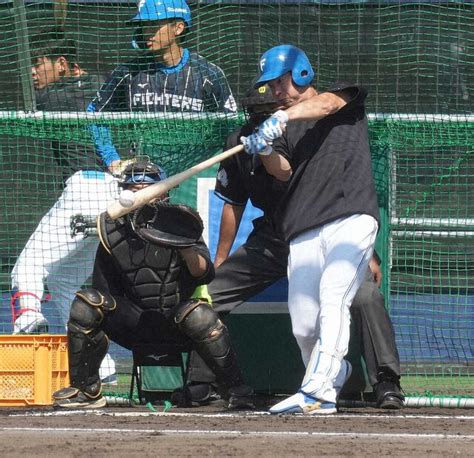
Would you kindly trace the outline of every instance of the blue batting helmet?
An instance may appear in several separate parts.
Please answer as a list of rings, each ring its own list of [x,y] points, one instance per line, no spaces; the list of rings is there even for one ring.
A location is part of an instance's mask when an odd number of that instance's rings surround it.
[[[176,18],[177,19],[182,19],[185,23],[188,29],[190,29],[192,24],[190,9],[185,0],[140,0],[138,4],[138,10],[136,15],[131,20],[132,22],[151,21]]]
[[[299,86],[306,86],[310,84],[313,79],[315,74],[307,56],[302,50],[292,45],[278,45],[268,50],[261,56],[259,64],[261,73],[254,86],[258,87],[291,71],[292,81]]]
[[[122,175],[119,185],[122,187],[132,186],[138,184],[154,184],[167,178],[166,173],[163,168],[156,164],[146,160],[142,161],[139,161],[129,164],[125,169]]]

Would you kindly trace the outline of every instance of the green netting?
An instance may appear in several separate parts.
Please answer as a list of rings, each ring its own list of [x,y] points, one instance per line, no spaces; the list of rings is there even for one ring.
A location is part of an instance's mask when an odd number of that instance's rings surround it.
[[[237,113],[228,115],[222,114],[204,113],[199,115],[182,113],[166,115],[153,114],[147,115],[116,113],[91,114],[83,113],[58,113],[44,112],[33,114],[12,112],[6,114],[2,120],[1,135],[23,138],[29,137],[39,142],[45,140],[73,144],[76,149],[90,147],[91,141],[90,126],[107,127],[117,147],[122,150],[125,158],[135,154],[148,154],[152,159],[161,161],[171,175],[176,173],[216,153],[222,146],[222,140],[245,121],[244,116]]]
[[[473,117],[474,5],[468,1],[400,1],[392,0],[342,1],[240,0],[190,1],[194,25],[183,44],[222,68],[238,102],[257,73],[257,58],[269,47],[279,43],[291,43],[304,48],[317,71],[315,85],[323,90],[338,79],[358,82],[369,89],[368,107],[374,172],[383,224],[377,247],[384,261],[384,293],[393,319],[408,392],[414,394],[473,395],[474,289],[474,121]],[[243,113],[130,113],[38,112],[32,83],[30,53],[40,44],[42,34],[59,25],[78,44],[77,62],[90,73],[103,78],[119,64],[138,57],[129,44],[135,27],[126,22],[136,11],[135,3],[121,0],[13,1],[0,0],[0,154],[1,214],[0,225],[1,289],[0,332],[7,333],[12,329],[9,305],[11,270],[22,248],[45,212],[54,204],[69,173],[53,155],[58,146],[74,157],[92,148],[90,126],[107,126],[123,159],[137,153],[151,156],[173,174],[219,152],[227,135],[243,121]],[[191,205],[196,205],[196,182],[189,182],[176,192]],[[119,370],[126,370],[127,363],[118,358]],[[214,168],[204,177],[214,177]]]

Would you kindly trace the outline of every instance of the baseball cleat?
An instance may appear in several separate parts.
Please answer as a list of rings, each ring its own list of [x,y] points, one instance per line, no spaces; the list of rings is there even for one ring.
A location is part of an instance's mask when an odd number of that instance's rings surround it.
[[[250,386],[244,385],[234,387],[230,388],[227,393],[228,397],[228,404],[226,408],[236,410],[249,410],[255,409],[255,395],[253,390]]]
[[[186,385],[185,389],[181,388],[178,388],[174,390],[171,396],[171,402],[178,407],[194,407],[211,405],[220,404],[225,402],[210,383],[202,382],[204,383],[195,383]]]
[[[269,412],[272,414],[296,414],[321,415],[337,414],[336,403],[320,400],[309,395],[301,391],[298,392],[298,393],[282,401],[270,408]]]
[[[106,399],[99,393],[97,397],[92,397],[76,388],[72,387],[67,387],[55,392],[53,396],[54,401],[53,406],[54,409],[92,409],[104,407],[106,406]]]

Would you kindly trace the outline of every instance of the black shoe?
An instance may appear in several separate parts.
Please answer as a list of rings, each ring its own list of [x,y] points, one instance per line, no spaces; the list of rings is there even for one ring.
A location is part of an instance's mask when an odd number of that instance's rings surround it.
[[[253,390],[250,386],[246,385],[241,385],[234,387],[230,388],[227,392],[228,402],[227,409],[242,410],[255,409],[255,395]]]
[[[179,388],[174,391],[171,396],[171,402],[178,407],[193,407],[204,406],[217,403],[222,401],[221,397],[210,383],[194,383],[186,386],[185,389]]]
[[[58,409],[91,409],[105,407],[106,405],[106,400],[100,391],[97,395],[93,396],[74,387],[68,387],[56,391],[53,395],[54,402],[53,403],[53,408]]]
[[[398,382],[391,379],[385,379],[377,383],[374,387],[374,392],[375,396],[376,404],[378,408],[395,410],[400,409],[404,407],[404,402],[405,398],[401,392],[400,386]]]

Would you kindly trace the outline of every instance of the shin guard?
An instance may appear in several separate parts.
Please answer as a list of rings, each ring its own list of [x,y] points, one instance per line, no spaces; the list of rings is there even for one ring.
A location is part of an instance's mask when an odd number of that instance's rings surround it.
[[[208,303],[197,300],[192,300],[179,306],[175,314],[174,318],[180,330],[193,341],[196,350],[206,363],[213,371],[219,384],[226,388],[238,386],[244,383],[242,374],[235,354],[231,346],[228,330],[224,323],[219,319],[218,315]]]
[[[71,387],[77,388],[92,396],[100,394],[100,386],[99,367],[108,350],[109,342],[107,337],[100,327],[105,313],[112,311],[115,307],[115,302],[111,296],[101,294],[98,290],[86,289],[78,292],[72,303],[68,325],[68,346],[70,377]]]

